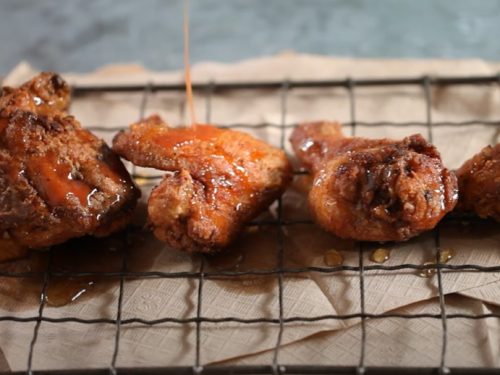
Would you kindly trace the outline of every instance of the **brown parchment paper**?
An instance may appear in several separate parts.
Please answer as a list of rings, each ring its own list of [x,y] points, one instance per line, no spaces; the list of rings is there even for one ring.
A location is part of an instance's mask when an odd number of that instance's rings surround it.
[[[245,61],[235,64],[206,63],[193,66],[193,82],[211,82],[388,77],[431,75],[478,75],[496,73],[497,65],[478,60],[372,60],[342,59],[288,53],[279,56]],[[33,369],[57,369],[110,366],[116,329],[112,324],[87,325],[75,323],[57,324],[42,321],[33,357]],[[440,357],[441,321],[434,319],[379,319],[368,322],[367,365],[438,365]],[[279,359],[283,364],[358,364],[360,345],[359,319],[286,324]],[[169,323],[153,326],[134,324],[122,326],[117,366],[193,365],[195,356],[195,325]],[[344,272],[331,275],[314,274],[284,278],[284,317],[356,313],[360,311],[359,276],[355,273]],[[425,125],[402,127],[361,125],[365,122],[389,121],[426,123],[426,111],[421,87],[356,88],[357,134],[370,137],[401,137],[418,132],[428,135]],[[201,360],[204,365],[212,363],[270,363],[279,328],[271,324],[205,323],[201,332]],[[438,313],[436,277],[422,278],[415,272],[370,271],[365,274],[366,312]],[[165,317],[184,318],[196,316],[197,281],[183,279],[129,280],[125,283],[122,318],[160,319]],[[203,291],[202,317],[278,318],[278,290],[275,280],[234,280],[229,283],[206,279]],[[474,321],[454,318],[449,324],[447,364],[451,366],[500,366],[498,319]],[[250,92],[228,91],[212,96],[210,104],[210,121],[217,125],[271,123],[280,124],[282,115],[280,91],[255,90]],[[437,122],[476,120],[498,120],[500,116],[500,94],[497,87],[454,87],[432,91],[432,119]],[[441,226],[441,246],[456,253],[449,264],[471,264],[500,265],[500,233],[496,224],[478,226],[465,223],[454,223]],[[448,311],[475,314],[496,310],[500,300],[500,273],[442,273]],[[324,251],[333,248],[341,251],[347,264],[358,265],[357,247],[352,242],[339,240],[315,226],[299,225],[284,229],[286,265],[324,265]],[[143,93],[126,94],[106,93],[75,98],[70,111],[86,126],[125,127],[138,119]],[[345,88],[332,89],[294,89],[289,92],[286,105],[286,123],[323,119],[350,121],[349,99]],[[499,127],[475,124],[467,127],[436,126],[432,137],[448,167],[455,168],[487,144],[499,142]],[[68,82],[79,84],[182,83],[182,72],[150,72],[137,65],[108,66],[89,74],[63,74]],[[58,308],[47,307],[43,315],[52,318],[75,317],[90,319],[116,317],[119,290],[117,285],[105,293]],[[33,336],[34,323],[0,322],[0,346],[11,370],[26,370],[29,344]],[[393,247],[387,266],[408,263],[421,264],[434,258],[434,238],[431,233]],[[185,97],[176,93],[150,93],[147,98],[145,116],[157,112],[173,125],[186,123]],[[257,233],[247,233],[243,245],[248,253],[257,252],[261,268],[276,266],[276,230],[261,227]],[[173,251],[151,239],[151,246],[158,248],[151,271],[194,271],[199,269],[199,258]],[[299,180],[284,194],[283,205],[285,219],[308,218],[305,182]],[[6,294],[0,298],[0,315],[37,316],[37,307],[16,312],[16,300]],[[279,147],[279,130],[275,128],[243,128],[256,136]],[[22,63],[3,82],[15,85],[33,76],[35,70]],[[198,93],[194,101],[199,119],[207,119],[207,97]],[[109,142],[114,133],[95,132]],[[364,255],[365,264],[371,264],[368,248]],[[143,174],[158,173],[147,169],[138,169]],[[276,215],[275,204],[266,215]],[[293,157],[287,141],[285,150]]]

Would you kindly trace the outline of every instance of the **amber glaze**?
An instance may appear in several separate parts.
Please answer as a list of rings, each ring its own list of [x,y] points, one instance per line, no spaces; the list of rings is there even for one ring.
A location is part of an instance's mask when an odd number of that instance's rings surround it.
[[[81,180],[76,180],[72,174],[72,169],[70,165],[60,160],[53,153],[49,153],[43,157],[33,157],[28,164],[28,173],[31,178],[39,188],[39,192],[46,201],[52,206],[61,206],[67,204],[72,194],[77,197],[83,207],[88,206],[88,200],[94,189]]]
[[[208,143],[213,149],[210,155],[200,155],[196,159],[200,161],[201,165],[197,168],[201,175],[203,175],[211,190],[215,193],[217,188],[223,186],[226,178],[228,183],[233,178],[238,179],[238,184],[232,185],[232,188],[241,191],[251,191],[252,187],[248,179],[248,173],[235,157],[224,150],[223,144],[221,144],[218,138],[221,134],[228,131],[211,125],[203,124],[198,124],[194,126],[186,128],[163,128],[167,131],[160,135],[153,127],[145,138],[175,153],[185,151],[190,154],[200,152],[196,145],[202,142]],[[218,174],[212,167],[213,158],[221,158],[230,166],[227,170],[228,177]],[[251,162],[257,162],[263,155],[263,151],[256,150],[251,153]]]
[[[187,144],[192,143],[196,140],[205,141],[215,140],[223,130],[210,125],[200,124],[195,125],[195,126],[187,128],[168,128],[168,132],[159,136],[157,132],[153,131],[147,136],[156,143],[166,148],[175,150],[177,148]]]

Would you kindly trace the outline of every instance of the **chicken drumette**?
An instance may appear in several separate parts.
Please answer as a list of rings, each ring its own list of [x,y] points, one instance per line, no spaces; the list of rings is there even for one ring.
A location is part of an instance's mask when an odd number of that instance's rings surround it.
[[[234,239],[245,223],[253,218],[277,198],[284,190],[291,177],[291,168],[284,152],[241,132],[219,128],[208,125],[198,125],[188,128],[171,128],[157,116],[153,116],[138,123],[134,124],[127,130],[118,134],[114,139],[113,148],[118,154],[137,165],[170,171],[153,191],[148,202],[149,221],[156,236],[174,248],[192,252],[212,252],[227,246]]]
[[[76,119],[65,112],[70,100],[69,87],[61,77],[52,73],[42,73],[18,88],[4,87],[0,96],[0,233],[7,233],[18,243],[31,248],[42,248],[63,242],[68,239],[85,235],[103,236],[121,228],[128,223],[139,194],[128,173],[119,159],[103,142],[81,127]]]
[[[476,213],[481,217],[486,218],[490,217],[500,222],[500,143],[495,146],[487,146],[469,160],[464,163],[457,171],[460,195],[459,202],[457,208],[464,211],[472,211]]]
[[[320,122],[303,124],[296,128],[292,134],[291,142],[298,157],[315,176],[309,196],[310,209],[317,222],[325,228],[340,237],[364,241],[404,241],[424,231],[432,229],[445,214],[453,209],[457,200],[457,183],[455,175],[443,166],[438,151],[419,135],[413,135],[400,141],[385,139],[373,140],[356,137],[352,138],[343,136],[340,125],[336,123]]]

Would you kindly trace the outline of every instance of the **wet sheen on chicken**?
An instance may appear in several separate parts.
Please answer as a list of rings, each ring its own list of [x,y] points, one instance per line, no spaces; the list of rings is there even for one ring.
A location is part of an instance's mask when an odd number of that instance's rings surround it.
[[[129,222],[139,194],[123,164],[104,142],[82,128],[77,119],[65,113],[70,101],[70,89],[61,77],[53,73],[41,73],[18,88],[4,87],[0,96],[0,232],[12,238],[21,245],[32,248],[41,248],[61,243],[71,238],[87,235],[104,236],[122,228]]]
[[[197,125],[186,128],[171,128],[157,116],[151,116],[117,135],[113,143],[113,150],[126,159],[139,166],[155,168],[169,172],[152,192],[148,204],[149,221],[155,235],[174,248],[191,252],[214,252],[229,245],[234,240],[245,224],[256,216],[282,194],[291,178],[291,167],[283,151],[273,147],[242,132],[219,128],[209,125]]]
[[[492,218],[500,222],[500,144],[493,146],[488,146],[484,148],[477,154],[463,164],[457,171],[457,176],[459,185],[460,197],[457,208],[464,211],[474,212],[479,216],[483,218]]]
[[[443,166],[440,156],[436,148],[419,135],[413,135],[402,140],[380,139],[368,139],[357,137],[345,137],[342,133],[340,124],[328,122],[318,122],[299,125],[291,135],[291,142],[298,159],[314,174],[314,181],[309,196],[309,203],[312,214],[319,224],[339,237],[363,241],[403,241],[433,228],[443,216],[454,208],[457,200],[457,183],[455,175]]]

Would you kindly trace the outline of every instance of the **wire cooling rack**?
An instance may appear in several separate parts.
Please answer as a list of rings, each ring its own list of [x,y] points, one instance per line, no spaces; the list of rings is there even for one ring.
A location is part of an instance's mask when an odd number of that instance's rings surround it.
[[[433,232],[436,263],[431,265],[404,264],[394,265],[365,265],[363,259],[363,243],[358,244],[359,261],[357,265],[343,265],[332,267],[312,267],[284,268],[284,241],[282,231],[278,230],[276,248],[277,264],[274,269],[243,271],[205,271],[205,262],[202,258],[198,272],[133,272],[128,270],[125,254],[120,272],[100,272],[99,276],[119,278],[119,294],[115,319],[83,319],[75,317],[53,318],[43,316],[49,282],[52,277],[83,277],[96,274],[90,272],[72,273],[51,271],[50,260],[44,273],[37,317],[0,316],[0,321],[17,322],[35,322],[31,343],[26,349],[28,353],[27,371],[18,373],[39,374],[57,373],[66,374],[294,374],[488,374],[498,373],[498,369],[464,368],[449,368],[446,361],[448,338],[447,322],[451,319],[500,319],[500,314],[447,314],[443,290],[442,270],[494,273],[500,271],[500,263],[487,266],[475,264],[452,265],[440,263],[441,244],[439,225]],[[386,125],[397,126],[421,125],[426,127],[428,140],[433,142],[433,129],[437,126],[467,126],[477,124],[500,127],[500,121],[433,122],[431,107],[431,87],[436,86],[479,85],[500,85],[500,74],[495,76],[432,77],[428,76],[396,79],[346,79],[342,80],[251,82],[194,84],[192,89],[206,94],[206,122],[210,124],[212,95],[222,90],[249,90],[262,89],[273,90],[280,96],[281,120],[279,124],[229,124],[224,127],[277,127],[280,131],[280,145],[283,150],[285,143],[285,130],[296,125],[287,123],[287,101],[290,90],[296,88],[346,88],[349,100],[350,120],[346,125],[350,126],[352,135],[356,135],[357,125],[382,126]],[[45,322],[55,323],[74,322],[84,324],[111,324],[116,326],[113,353],[108,369],[83,369],[52,371],[33,371],[33,352],[37,343],[39,328]],[[441,321],[442,335],[440,362],[436,367],[365,367],[365,355],[367,344],[366,319],[410,319],[435,319]],[[354,318],[361,319],[361,341],[358,366],[319,366],[312,363],[301,365],[285,366],[280,363],[280,350],[283,334],[288,324],[297,322],[306,323],[331,320],[347,320]],[[117,358],[120,347],[121,326],[134,323],[153,326],[165,323],[196,324],[195,354],[192,366],[152,368],[117,368]],[[286,275],[309,273],[334,274],[342,271],[355,271],[359,277],[360,311],[348,315],[295,316],[284,318],[283,283]],[[437,278],[440,313],[405,314],[395,313],[372,314],[365,311],[365,275],[367,271],[430,270],[435,270]],[[279,314],[277,318],[244,319],[230,316],[215,318],[202,315],[204,280],[219,277],[237,278],[249,275],[272,275],[277,278]],[[275,342],[272,363],[258,366],[202,366],[202,325],[207,324],[221,324],[227,322],[235,322],[250,325],[261,323],[273,324],[279,327]],[[131,278],[197,279],[197,295],[196,316],[189,318],[168,318],[149,320],[136,318],[122,319],[122,310],[125,280]],[[425,108],[425,122],[358,122],[356,118],[356,87],[373,87],[396,86],[412,86],[421,87]],[[76,86],[72,87],[74,95],[93,93],[120,92],[124,93],[143,92],[140,110],[141,118],[146,110],[149,95],[154,92],[167,91],[182,92],[185,85],[165,85],[145,84],[121,86]],[[315,225],[311,220],[284,220],[282,213],[281,198],[278,202],[278,212],[276,220],[266,220],[265,225],[274,225],[280,228],[300,224]],[[32,272],[0,272],[0,277],[35,277],[41,274]],[[91,130],[113,132],[122,128],[92,127]],[[452,215],[443,219],[453,221],[458,219]],[[307,173],[298,169],[295,174]],[[253,222],[248,225],[258,225],[263,223]]]

